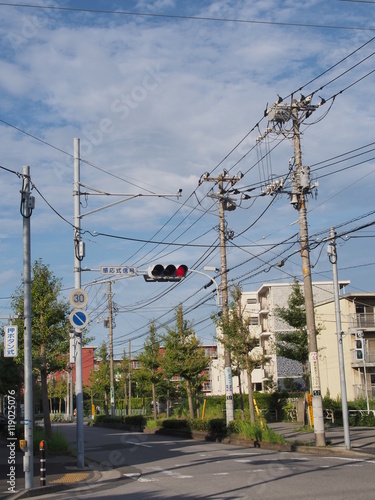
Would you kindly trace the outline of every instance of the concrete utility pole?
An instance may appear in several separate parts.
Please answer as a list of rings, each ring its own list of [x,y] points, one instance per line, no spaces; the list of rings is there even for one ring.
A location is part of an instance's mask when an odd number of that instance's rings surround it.
[[[129,375],[128,394],[129,400],[128,405],[129,413],[127,414],[131,415],[132,408],[131,399],[132,395],[131,386],[131,372],[132,368],[131,361],[131,341],[129,340]]]
[[[330,234],[331,242],[327,249],[329,258],[332,265],[334,290],[334,294],[335,310],[337,335],[338,353],[340,378],[343,424],[345,442],[345,446],[348,451],[351,447],[350,439],[349,420],[346,384],[343,345],[343,335],[341,323],[341,318],[339,294],[339,288],[337,266],[336,237],[336,233],[332,226],[330,229]]]
[[[312,403],[314,420],[315,446],[326,446],[325,437],[323,409],[320,382],[317,345],[312,283],[307,221],[306,200],[306,196],[309,192],[310,187],[309,176],[306,172],[308,167],[302,167],[302,160],[300,138],[300,124],[298,112],[299,108],[297,101],[293,98],[292,103],[293,135],[294,139],[295,173],[295,178],[297,186],[296,194],[298,199],[295,207],[299,213],[299,220],[301,247],[306,317],[306,325],[307,329],[310,371],[312,394]],[[305,186],[302,182],[306,175],[308,181]]]
[[[267,128],[265,135],[272,133],[277,133],[292,137],[294,142],[294,158],[295,164],[292,179],[291,204],[298,210],[300,234],[304,289],[309,358],[314,424],[315,442],[316,446],[326,446],[325,437],[323,410],[320,383],[317,346],[312,283],[306,207],[306,196],[310,194],[314,187],[310,183],[310,168],[302,165],[302,159],[300,137],[300,124],[316,110],[323,102],[318,105],[311,105],[311,96],[301,96],[300,100],[292,99],[291,104],[283,104],[280,100],[266,111],[269,121],[273,124],[273,128]],[[283,191],[283,180],[268,187],[267,194],[273,194]],[[291,119],[293,128],[289,131],[285,126]]]
[[[222,305],[222,311],[223,319],[228,318],[228,296],[227,273],[226,242],[225,220],[224,205],[224,200],[223,193],[224,195],[223,179],[220,175],[219,184],[219,228],[220,244],[221,266],[221,283]],[[227,425],[234,420],[234,411],[233,392],[232,379],[231,356],[229,348],[225,348],[224,353],[224,363],[226,394],[226,421]]]
[[[242,175],[231,177],[225,172],[216,178],[210,177],[208,173],[203,175],[200,182],[209,181],[218,183],[219,191],[217,195],[212,195],[219,200],[219,232],[220,242],[221,264],[221,291],[222,313],[223,321],[228,315],[228,296],[227,273],[226,244],[227,234],[226,236],[225,214],[225,210],[234,210],[236,206],[228,197],[224,188],[224,182],[231,183],[231,187],[242,178]],[[225,391],[226,397],[226,421],[227,425],[234,420],[234,406],[233,397],[232,376],[231,359],[230,350],[225,347],[224,352]]]
[[[109,319],[109,345],[110,367],[110,395],[111,413],[111,417],[115,417],[115,406],[114,383],[114,369],[113,346],[113,324],[112,305],[112,301],[111,280],[108,283],[108,297]]]
[[[142,193],[138,194],[116,193],[109,193],[100,189],[81,183],[80,176],[80,139],[74,138],[74,174],[73,189],[74,211],[74,279],[75,289],[81,289],[81,262],[85,255],[85,248],[81,236],[81,222],[83,217],[117,205],[138,197],[156,197],[161,198],[175,197],[180,198],[182,195],[182,188],[175,194],[166,194]],[[82,329],[75,328],[76,342],[76,352],[75,356],[76,366],[76,399],[77,421],[77,466],[81,468],[84,467],[84,447],[83,424],[83,398],[82,375]],[[92,195],[109,197],[108,196],[118,197],[121,199],[91,210],[81,214],[81,206],[80,199],[81,195],[88,197]],[[111,415],[114,416],[115,403],[114,398],[114,391],[111,390]],[[113,374],[110,383],[114,390]],[[110,334],[113,335],[112,327],[110,327]],[[82,192],[81,187],[87,190]],[[113,349],[112,351],[112,360],[113,358]]]
[[[84,256],[83,243],[81,239],[81,225],[80,202],[80,139],[74,138],[74,178],[73,189],[74,211],[74,281],[75,289],[81,289],[81,262]],[[75,349],[76,377],[75,391],[76,393],[76,428],[77,450],[77,468],[84,468],[84,439],[83,416],[83,392],[82,369],[82,331],[79,329],[75,329],[75,338],[76,336]]]
[[[23,464],[23,469],[25,473],[25,489],[29,489],[33,488],[34,477],[33,470],[33,423],[34,419],[33,402],[32,361],[32,335],[31,326],[32,322],[31,297],[31,244],[30,221],[35,202],[34,198],[30,193],[30,166],[23,166],[23,185],[21,193],[22,197],[21,202],[21,213],[23,217],[23,269],[24,291],[24,438],[26,441],[26,447],[24,451]]]

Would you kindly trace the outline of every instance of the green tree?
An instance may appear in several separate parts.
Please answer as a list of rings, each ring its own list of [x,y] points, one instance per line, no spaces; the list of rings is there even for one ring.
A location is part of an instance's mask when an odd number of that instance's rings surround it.
[[[66,397],[67,393],[67,383],[66,376],[61,374],[60,378],[56,381],[54,397],[58,398],[59,404],[58,411],[61,415],[62,411],[62,400]]]
[[[232,363],[239,374],[241,370],[246,370],[248,386],[250,422],[255,422],[255,413],[253,397],[252,371],[258,366],[264,363],[267,359],[260,345],[259,337],[251,331],[250,322],[250,316],[244,316],[245,306],[242,305],[242,291],[239,286],[235,286],[231,291],[231,299],[227,316],[218,316],[214,317],[214,321],[221,332],[220,340],[226,348],[230,350]]]
[[[125,404],[126,414],[128,414],[128,387],[130,375],[130,361],[126,353],[125,349],[124,349],[119,369],[120,375],[118,386],[118,395],[119,399],[123,397]]]
[[[153,409],[154,419],[156,420],[157,416],[156,393],[156,386],[160,381],[162,377],[161,364],[160,342],[157,337],[155,324],[152,322],[150,325],[150,332],[145,342],[143,351],[138,358],[142,368],[148,373],[148,377],[151,385],[153,404]]]
[[[103,341],[98,350],[97,357],[99,361],[98,365],[98,369],[91,373],[89,380],[91,385],[91,393],[92,397],[104,398],[104,404],[105,414],[108,415],[108,396],[110,389],[110,372],[109,357],[106,342]]]
[[[205,371],[209,366],[209,357],[206,356],[200,342],[197,338],[191,324],[184,319],[182,306],[176,307],[175,318],[175,323],[174,327],[166,329],[166,335],[163,336],[165,351],[165,357],[164,364],[167,368],[168,373],[174,376],[179,376],[185,381],[188,401],[190,418],[194,418],[193,396],[193,392],[197,385],[197,377]]]
[[[69,303],[65,300],[60,298],[61,288],[61,282],[43,262],[40,258],[34,262],[32,269],[31,296],[32,324],[32,354],[33,370],[41,377],[42,401],[45,431],[47,436],[51,435],[51,424],[48,403],[48,397],[47,380],[48,374],[63,369],[66,365],[69,349],[68,333],[69,329]],[[12,308],[16,314],[23,316],[24,306],[24,300],[23,291],[16,290],[12,302]],[[20,335],[19,342],[19,354],[16,361],[22,364],[24,358],[23,325],[22,320],[17,320]]]
[[[282,320],[288,325],[292,327],[292,331],[286,331],[281,333],[277,333],[275,337],[275,350],[277,355],[300,362],[303,370],[303,377],[306,385],[308,388],[308,360],[309,356],[308,345],[308,337],[306,325],[305,298],[299,283],[296,280],[293,284],[291,293],[288,299],[288,307],[275,307],[275,315]]]
[[[4,345],[0,343],[0,412],[5,413],[6,408],[2,408],[3,400],[3,396],[8,394],[10,390],[14,390],[16,395],[18,409],[17,414],[17,418],[20,419],[20,413],[19,409],[20,403],[20,388],[22,384],[23,378],[23,371],[21,365],[16,363],[14,359],[9,357],[4,357]]]
[[[141,367],[133,371],[133,382],[135,385],[136,397],[142,397],[142,412],[144,415],[146,410],[145,405],[145,398],[150,395],[151,389],[151,380],[150,373],[145,367],[141,366]]]

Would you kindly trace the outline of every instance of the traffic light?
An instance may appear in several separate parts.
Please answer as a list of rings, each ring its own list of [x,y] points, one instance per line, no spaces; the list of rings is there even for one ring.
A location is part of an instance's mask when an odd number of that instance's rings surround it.
[[[165,266],[161,264],[156,264],[149,267],[147,273],[144,277],[146,281],[172,282],[176,282],[181,280],[185,278],[189,267],[183,264],[178,265],[170,264]]]
[[[360,361],[364,361],[366,352],[365,351],[365,341],[363,337],[363,333],[358,331],[355,335],[355,350],[356,360]]]

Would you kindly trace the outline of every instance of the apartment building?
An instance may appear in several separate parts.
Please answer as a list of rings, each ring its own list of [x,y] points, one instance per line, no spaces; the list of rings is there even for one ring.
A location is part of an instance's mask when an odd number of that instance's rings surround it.
[[[250,328],[254,335],[259,338],[259,345],[263,352],[268,358],[268,362],[252,371],[253,390],[267,390],[272,380],[274,388],[283,389],[285,379],[292,379],[298,387],[303,388],[304,383],[302,378],[303,372],[301,363],[281,357],[276,355],[274,345],[275,335],[290,331],[290,326],[277,317],[275,311],[276,307],[287,307],[289,298],[292,292],[293,283],[265,283],[256,291],[242,293],[242,302],[244,313],[250,316]],[[213,394],[221,395],[225,393],[224,366],[224,350],[222,345],[218,342],[218,365],[212,369],[213,385]],[[322,282],[313,282],[313,289],[314,303],[334,303],[333,282]],[[247,376],[243,372],[240,377],[243,392],[247,392]],[[239,393],[239,382],[238,377],[234,376],[233,381],[233,393]],[[350,281],[340,281],[340,293],[344,292]],[[323,330],[325,328],[325,324],[321,321]]]
[[[348,400],[354,400],[358,398],[375,398],[375,293],[351,293],[340,296],[341,325],[343,334],[342,340],[347,396]],[[316,320],[324,325],[324,329],[317,338],[318,348],[322,396],[328,394],[333,398],[341,396],[337,333],[335,315],[335,306],[333,300],[328,300],[315,305]]]

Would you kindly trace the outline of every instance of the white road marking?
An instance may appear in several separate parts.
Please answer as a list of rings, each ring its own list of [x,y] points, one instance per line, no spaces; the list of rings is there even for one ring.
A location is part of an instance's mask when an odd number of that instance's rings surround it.
[[[336,457],[331,456],[327,457],[322,457],[326,459],[340,460],[350,462],[355,462],[369,464],[375,464],[375,461],[373,460],[368,460],[364,458],[360,458],[342,457]]]
[[[150,448],[153,446],[142,443],[130,441],[125,441],[125,443],[134,445],[135,446],[145,447]]]
[[[181,474],[178,472],[172,470],[159,468],[160,467],[149,467],[149,469],[153,470],[156,472],[158,472],[167,475],[171,477],[175,477],[176,479],[180,479],[193,478],[193,476],[191,475],[187,475]]]
[[[257,455],[257,453],[247,452],[239,452],[235,453],[229,453],[229,456],[239,456],[246,455],[244,456],[253,455]]]

